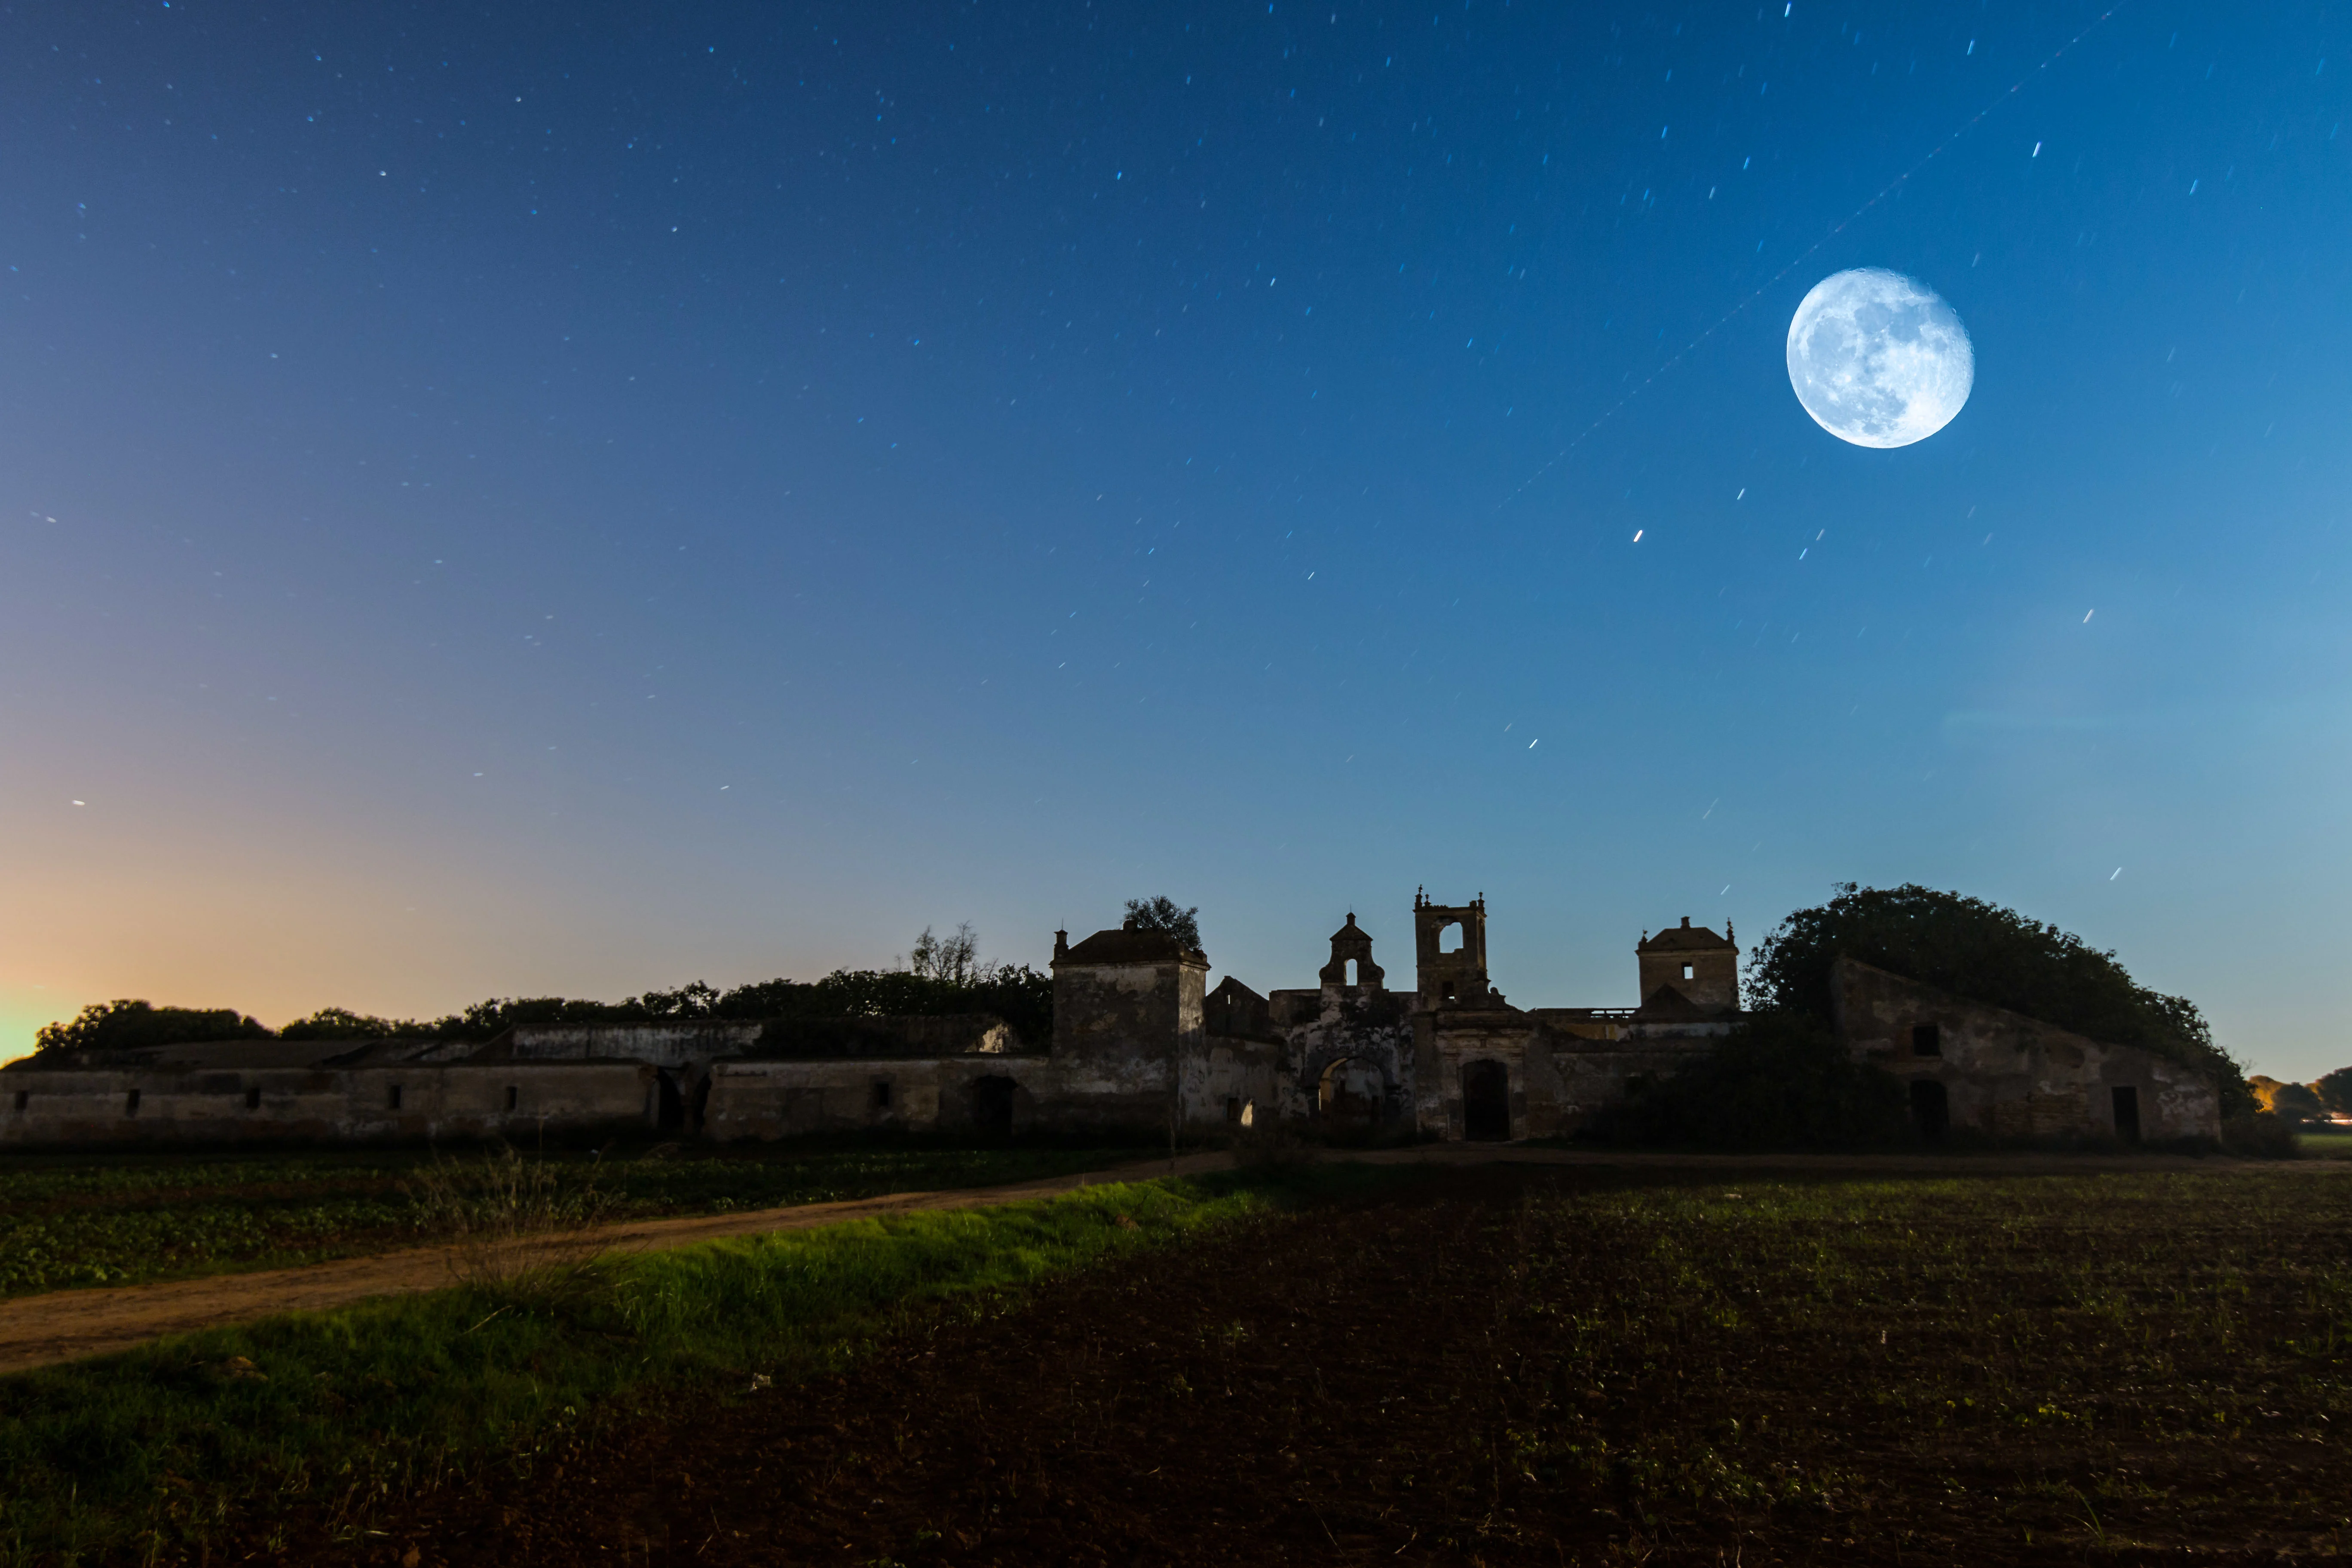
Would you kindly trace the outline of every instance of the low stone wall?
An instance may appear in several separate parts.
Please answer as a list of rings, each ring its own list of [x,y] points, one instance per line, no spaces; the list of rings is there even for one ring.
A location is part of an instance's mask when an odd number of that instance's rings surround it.
[[[160,1143],[469,1140],[641,1127],[650,1123],[655,1110],[654,1069],[631,1061],[552,1065],[513,1062],[481,1066],[409,1065],[334,1070],[271,1068],[193,1071],[12,1070],[0,1075],[0,1147]]]
[[[890,1126],[912,1131],[1161,1134],[1168,1127],[1170,1107],[1165,1063],[1121,1064],[1118,1071],[1029,1053],[975,1053],[937,1058],[810,1058],[716,1061],[711,1064],[702,1122],[704,1136],[721,1141],[778,1138],[814,1132]]]
[[[741,1054],[755,1044],[765,1026],[761,1021],[686,1020],[676,1022],[519,1025],[511,1031],[499,1054],[520,1060],[552,1061],[598,1059],[628,1059],[674,1068],[690,1062]]]

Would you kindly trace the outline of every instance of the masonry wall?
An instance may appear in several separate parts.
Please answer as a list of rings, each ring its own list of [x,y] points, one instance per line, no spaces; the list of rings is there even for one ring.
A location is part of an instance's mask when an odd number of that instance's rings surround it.
[[[2121,1086],[2136,1089],[2142,1139],[2218,1138],[2220,1130],[2219,1095],[2209,1076],[2138,1047],[2105,1044],[2008,1010],[1975,1004],[1851,959],[1840,958],[1832,972],[1836,1026],[1854,1055],[1905,1079],[1929,1078],[1944,1084],[1951,1126],[1971,1128],[2005,1140],[2116,1136],[2112,1090]],[[1912,1031],[1922,1025],[1936,1027],[1940,1056],[1915,1056]]]
[[[1176,1063],[1204,1052],[1205,967],[1168,960],[1129,963],[1055,963],[1053,1060],[1062,1072],[1066,1106],[1039,1107],[1039,1125],[1077,1130],[1094,1126],[1167,1129],[1175,1111],[1170,1072]]]
[[[765,1025],[760,1021],[682,1020],[675,1022],[639,1022],[600,1024],[520,1024],[512,1030],[502,1053],[520,1060],[572,1061],[600,1058],[634,1060],[667,1068],[742,1053],[757,1041]]]
[[[1289,1072],[1282,1112],[1306,1122],[1321,1118],[1325,1075],[1336,1069],[1351,1077],[1378,1077],[1381,1096],[1368,1131],[1412,1131],[1415,1108],[1412,1009],[1416,994],[1370,987],[1330,984],[1313,990],[1278,990],[1269,995],[1269,1014],[1285,1038]]]
[[[515,1062],[484,1066],[415,1066],[344,1069],[260,1068],[184,1071],[13,1070],[0,1077],[0,1146],[482,1139],[638,1128],[651,1123],[655,1109],[652,1068],[631,1062],[551,1065]]]

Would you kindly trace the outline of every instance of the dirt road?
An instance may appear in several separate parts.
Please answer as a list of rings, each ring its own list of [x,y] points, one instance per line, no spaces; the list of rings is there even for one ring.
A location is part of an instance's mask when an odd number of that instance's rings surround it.
[[[457,1249],[433,1246],[299,1268],[111,1289],[69,1289],[0,1301],[0,1375],[47,1364],[126,1350],[155,1338],[291,1312],[331,1309],[367,1299],[446,1288],[452,1282]],[[1053,1195],[1091,1184],[1222,1168],[1230,1162],[1223,1154],[1202,1154],[1171,1162],[1164,1158],[1089,1173],[982,1188],[898,1194],[862,1199],[711,1215],[654,1219],[604,1227],[595,1238],[612,1252],[665,1250],[723,1237],[809,1228],[883,1215],[1003,1204]]]
[[[112,1289],[71,1289],[0,1301],[0,1374],[125,1350],[154,1338],[296,1311],[326,1310],[367,1299],[443,1288],[451,1283],[454,1248],[424,1247],[299,1268]],[[1772,1169],[1801,1173],[2021,1174],[2166,1168],[2208,1171],[2232,1166],[2236,1162],[2175,1157],[1644,1154],[1486,1144],[1445,1144],[1367,1152],[1339,1156],[1381,1163],[1596,1165],[1666,1168]],[[1209,1152],[1171,1160],[1149,1160],[1086,1173],[984,1188],[916,1193],[717,1215],[649,1220],[609,1226],[597,1237],[612,1251],[662,1250],[722,1237],[809,1228],[880,1215],[995,1205],[1048,1196],[1090,1184],[1228,1168],[1231,1155]],[[2352,1175],[2352,1162],[2307,1162],[2294,1169]]]

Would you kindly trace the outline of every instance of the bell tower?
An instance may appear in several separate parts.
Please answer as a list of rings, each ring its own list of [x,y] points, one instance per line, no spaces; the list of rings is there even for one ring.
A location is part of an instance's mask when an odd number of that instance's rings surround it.
[[[1372,938],[1357,924],[1355,914],[1349,912],[1342,928],[1331,936],[1331,961],[1319,972],[1318,978],[1322,986],[1356,986],[1374,991],[1381,990],[1385,972],[1371,961]],[[1349,963],[1355,964],[1355,978],[1349,979]]]
[[[1467,906],[1443,906],[1429,902],[1424,890],[1417,890],[1414,907],[1418,990],[1417,1005],[1421,1011],[1487,1005],[1492,996],[1487,973],[1483,892]]]

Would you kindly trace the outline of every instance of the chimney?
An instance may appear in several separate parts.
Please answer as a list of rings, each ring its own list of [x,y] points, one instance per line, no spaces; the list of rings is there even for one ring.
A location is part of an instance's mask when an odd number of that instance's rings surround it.
[[[1691,922],[1690,918],[1686,915],[1681,918],[1681,927],[1686,930],[1690,928]]]
[[[1057,930],[1055,934],[1054,959],[1059,960],[1066,957],[1069,952],[1066,930]]]

